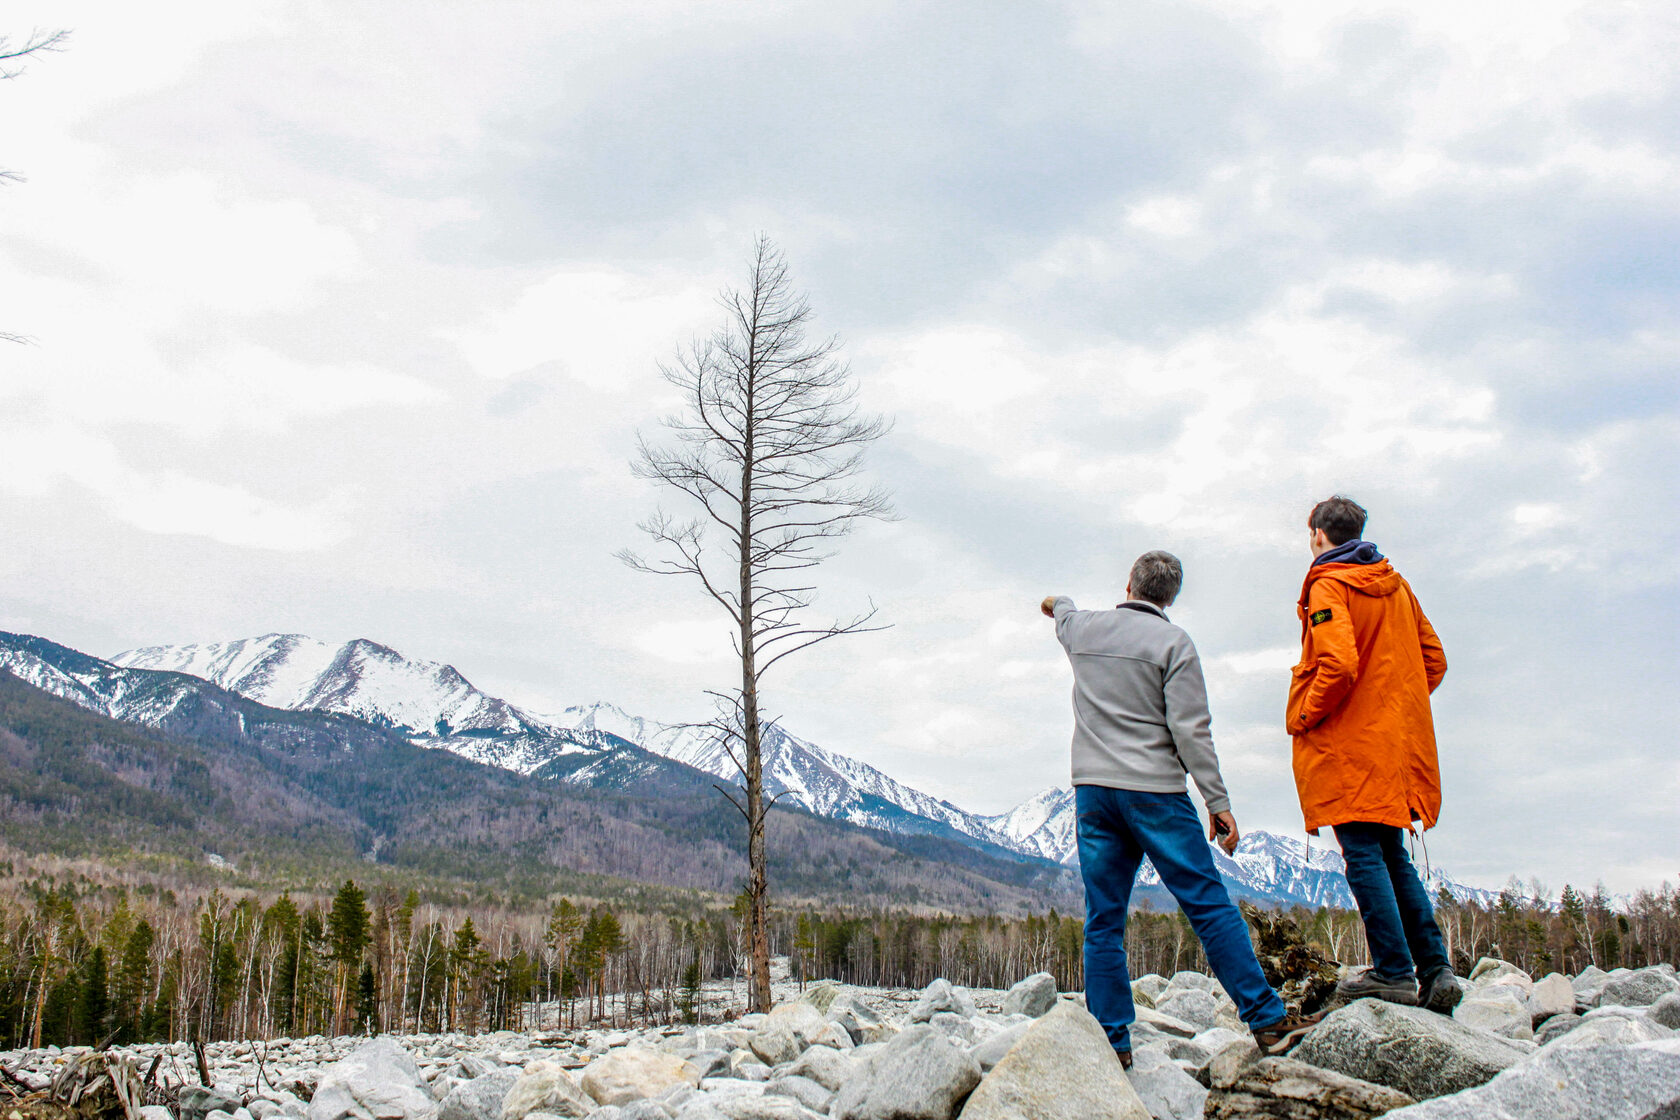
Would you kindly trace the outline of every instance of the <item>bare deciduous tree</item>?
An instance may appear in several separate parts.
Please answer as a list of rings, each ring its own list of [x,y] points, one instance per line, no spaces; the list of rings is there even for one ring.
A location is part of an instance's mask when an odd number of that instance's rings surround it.
[[[885,420],[858,410],[854,383],[833,339],[809,341],[810,305],[792,288],[785,257],[767,238],[756,239],[748,285],[722,294],[725,322],[711,337],[696,342],[661,372],[683,394],[683,411],[663,421],[673,440],[660,447],[641,439],[634,468],[638,476],[666,484],[684,496],[697,515],[682,521],[661,511],[642,525],[661,553],[650,560],[626,549],[620,558],[641,572],[692,577],[728,616],[741,673],[739,690],[712,693],[721,706],[713,727],[741,775],[742,787],[724,792],[746,820],[748,842],[752,1010],[768,1010],[770,1004],[765,819],[771,805],[764,798],[761,744],[767,729],[759,692],[765,674],[782,659],[838,636],[877,630],[875,605],[847,620],[811,622],[816,587],[811,570],[832,555],[827,545],[865,520],[893,517],[885,491],[858,482],[864,449],[887,430]]]

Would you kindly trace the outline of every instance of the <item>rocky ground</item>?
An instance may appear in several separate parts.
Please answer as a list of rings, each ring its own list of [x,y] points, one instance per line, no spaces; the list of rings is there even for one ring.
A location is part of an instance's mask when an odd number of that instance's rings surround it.
[[[1383,1115],[1409,1120],[1540,1120],[1680,1117],[1680,983],[1672,966],[1532,978],[1507,962],[1483,959],[1462,983],[1466,997],[1452,1018],[1366,999],[1332,1012],[1289,1058],[1260,1058],[1231,1001],[1211,978],[1194,973],[1139,978],[1134,1069],[1123,1072],[1079,994],[1058,994],[1049,975],[1031,976],[1009,991],[965,991],[940,979],[918,994],[824,984],[780,987],[774,1011],[698,1027],[302,1039],[212,1044],[207,1054],[213,1087],[198,1086],[192,1052],[183,1045],[136,1046],[119,1055],[176,1087],[173,1110],[148,1105],[143,1120],[736,1120],[1098,1120],[1189,1120],[1193,1117],[1358,1120]],[[18,1084],[43,1086],[78,1053],[51,1049],[0,1054]]]

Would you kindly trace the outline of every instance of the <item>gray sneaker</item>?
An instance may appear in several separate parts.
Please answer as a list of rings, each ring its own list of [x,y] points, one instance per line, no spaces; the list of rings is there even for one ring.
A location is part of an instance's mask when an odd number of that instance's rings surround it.
[[[1450,966],[1439,969],[1420,983],[1419,1004],[1429,1010],[1444,1015],[1450,1016],[1463,997],[1462,987]]]
[[[1338,1004],[1345,1004],[1361,998],[1374,998],[1406,1006],[1417,1006],[1419,1002],[1418,985],[1412,980],[1387,980],[1376,975],[1371,969],[1367,968],[1344,979],[1338,983],[1333,997]]]

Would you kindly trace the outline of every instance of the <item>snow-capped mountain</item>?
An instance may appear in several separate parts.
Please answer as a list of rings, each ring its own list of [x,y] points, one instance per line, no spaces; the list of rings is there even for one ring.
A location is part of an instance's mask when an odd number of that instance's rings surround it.
[[[550,722],[478,690],[450,665],[407,657],[379,643],[360,638],[336,647],[299,634],[273,634],[221,643],[148,647],[117,654],[110,662],[121,667],[186,673],[271,707],[293,710],[315,709],[339,713],[399,731],[420,745],[442,747],[473,760],[527,774],[565,754],[610,749],[614,742],[588,729],[575,729]]]
[[[1214,847],[1213,855],[1220,872],[1239,893],[1269,900],[1315,906],[1353,907],[1355,903],[1345,877],[1345,862],[1331,842],[1313,842],[1310,849],[1305,839],[1258,830],[1244,834],[1233,857]],[[1077,861],[1074,791],[1055,787],[1023,803],[1012,811],[986,820],[1013,842],[1018,850],[1034,850],[1048,858],[1073,866]],[[1431,896],[1443,888],[1456,899],[1490,903],[1498,893],[1467,886],[1452,879],[1441,869],[1418,860]],[[1146,859],[1139,878],[1144,885],[1160,886],[1159,876]]]
[[[274,708],[327,710],[395,729],[417,745],[441,748],[500,768],[582,782],[604,773],[630,781],[650,760],[628,765],[613,752],[629,745],[733,782],[740,777],[719,735],[708,726],[660,723],[604,702],[577,706],[555,715],[540,714],[480,691],[451,665],[414,659],[365,638],[334,646],[300,635],[270,635],[221,643],[151,647],[121,653],[107,663],[89,657],[78,673],[33,663],[0,645],[0,668],[118,718],[139,719],[171,701],[154,683],[143,696],[125,694],[121,668],[163,670],[195,676]],[[942,835],[1069,865],[1077,863],[1074,794],[1069,789],[1050,788],[1002,815],[977,815],[899,782],[872,766],[799,738],[773,723],[763,740],[766,791],[822,816],[892,832]],[[1260,831],[1246,834],[1233,858],[1215,848],[1215,862],[1237,893],[1286,904],[1352,906],[1341,857],[1333,847]],[[1428,885],[1463,899],[1490,900],[1494,893],[1464,886],[1431,867]],[[1146,861],[1141,884],[1158,887],[1159,878]]]
[[[811,812],[866,827],[895,831],[931,831],[955,833],[970,839],[1036,855],[1036,851],[1016,847],[997,834],[984,818],[907,786],[871,766],[795,737],[774,723],[763,731],[762,748],[765,787],[770,796],[783,795]],[[709,726],[664,725],[630,715],[607,703],[571,708],[561,717],[577,728],[604,728],[644,749],[730,781],[739,781],[739,772],[721,736]]]

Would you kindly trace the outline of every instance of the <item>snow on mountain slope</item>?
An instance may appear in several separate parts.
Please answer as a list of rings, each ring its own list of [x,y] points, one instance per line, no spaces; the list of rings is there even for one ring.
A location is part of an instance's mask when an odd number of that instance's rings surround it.
[[[1222,875],[1241,893],[1277,902],[1351,907],[1355,904],[1345,877],[1345,864],[1333,841],[1314,840],[1310,848],[1304,838],[1256,831],[1244,834],[1233,857],[1214,847],[1214,860]],[[1073,791],[1053,787],[1006,813],[985,820],[1021,848],[1035,850],[1052,860],[1077,865],[1076,814]],[[1419,858],[1417,862],[1432,896],[1442,888],[1461,901],[1491,902],[1498,893],[1466,886]],[[1160,885],[1159,875],[1146,859],[1139,878],[1145,885]]]
[[[363,638],[336,647],[301,635],[272,634],[229,642],[139,649],[120,654],[109,663],[90,658],[47,665],[22,658],[25,679],[121,718],[141,718],[124,711],[125,704],[169,705],[171,699],[154,685],[144,698],[123,698],[119,667],[162,669],[198,676],[267,705],[289,709],[320,708],[397,729],[418,745],[440,747],[490,765],[530,774],[564,756],[582,753],[599,758],[567,769],[573,781],[599,772],[634,776],[634,768],[615,767],[608,756],[625,743],[735,783],[740,775],[717,733],[708,726],[659,723],[604,702],[572,707],[557,715],[539,715],[481,692],[450,665],[411,658]],[[766,790],[816,814],[893,832],[947,835],[1073,866],[1077,861],[1074,793],[1070,789],[1050,788],[1002,815],[978,816],[906,785],[869,765],[803,740],[773,724],[766,729],[763,745]],[[1253,831],[1244,837],[1234,858],[1215,849],[1215,862],[1238,893],[1288,904],[1352,906],[1340,854],[1329,844],[1308,846],[1300,839]],[[1494,893],[1467,887],[1431,868],[1429,889],[1444,888],[1456,897],[1488,900]],[[1159,884],[1154,869],[1145,862],[1141,882]],[[9,667],[4,649],[0,649],[0,667]]]

